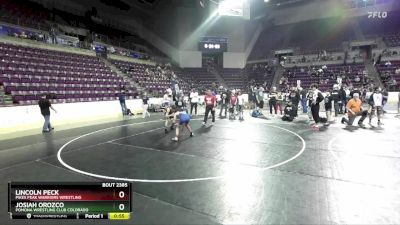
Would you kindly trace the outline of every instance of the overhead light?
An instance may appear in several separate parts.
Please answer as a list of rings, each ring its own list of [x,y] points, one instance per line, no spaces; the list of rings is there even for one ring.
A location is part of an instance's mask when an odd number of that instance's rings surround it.
[[[268,0],[264,0],[265,3],[266,1],[266,3],[270,1]]]
[[[225,0],[221,2],[220,2],[218,6],[218,13],[221,15],[240,16],[244,15],[243,14],[243,9],[244,3],[248,0]]]

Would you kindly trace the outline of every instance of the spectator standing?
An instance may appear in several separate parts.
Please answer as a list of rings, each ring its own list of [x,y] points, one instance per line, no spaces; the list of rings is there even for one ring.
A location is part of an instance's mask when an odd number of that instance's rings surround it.
[[[175,105],[178,107],[178,110],[187,110],[186,107],[186,101],[185,103],[183,92],[181,92],[177,94],[176,97]]]
[[[278,92],[276,98],[276,108],[275,106],[277,113],[279,110],[280,114],[281,116],[283,111],[283,109],[285,105],[285,98],[284,93],[280,92]]]
[[[240,121],[244,120],[244,114],[243,116],[244,112],[243,114],[244,109],[245,99],[240,91],[238,94],[238,108],[239,120],[242,120]]]
[[[164,107],[168,107],[172,105],[171,102],[172,104],[172,91],[171,89],[167,89],[163,97],[163,103],[162,103]]]
[[[300,87],[299,89],[300,91],[301,101],[303,112],[303,113],[307,113],[307,90],[304,89]]]
[[[142,99],[143,107],[143,116],[141,117],[146,118],[147,116],[149,117],[151,116],[149,112],[148,113],[148,108],[149,96],[148,98],[147,93],[144,93],[144,95]]]
[[[332,108],[333,98],[330,92],[326,92],[326,95],[324,100],[325,102],[324,106],[325,108],[326,116],[327,120],[325,124],[326,125],[327,125],[331,122]]]
[[[277,94],[276,87],[272,87],[272,88],[269,94],[269,102],[270,114],[273,115],[273,113],[272,109],[274,109],[275,114],[277,114],[276,103],[277,105]]]
[[[43,94],[38,102],[39,108],[40,106],[41,113],[45,120],[42,130],[43,133],[51,132],[49,131],[54,130],[54,127],[51,126],[50,119],[50,109],[57,113],[57,112],[52,106],[49,100],[45,94]]]
[[[214,124],[215,120],[215,113],[216,101],[216,97],[213,95],[212,94],[211,90],[209,90],[208,89],[207,94],[204,98],[204,101],[206,106],[204,119],[202,124],[203,124],[204,127],[206,125],[209,113],[211,112],[212,116],[212,125]]]
[[[193,107],[195,110],[195,115],[197,115],[197,108],[199,99],[198,92],[194,89],[193,88],[189,96],[190,100],[191,107],[190,114],[193,115]]]
[[[345,88],[346,87],[342,86],[341,87],[339,91],[341,100],[339,103],[339,108],[341,109],[340,111],[345,113],[347,112],[346,108],[347,100]]]
[[[383,96],[380,88],[375,88],[375,89],[374,93],[372,93],[368,101],[371,106],[371,111],[369,117],[369,124],[370,126],[372,122],[372,118],[375,114],[376,111],[378,122],[378,126],[379,126],[383,125],[381,121],[381,117],[383,109],[382,110],[383,100]]]
[[[261,86],[260,86],[257,92],[256,97],[257,102],[257,106],[261,113],[262,113],[262,112],[264,105],[264,88]]]
[[[387,112],[383,109],[386,104],[388,100],[388,94],[389,96],[387,89],[385,88],[383,88],[382,92],[381,92],[383,96],[382,109],[383,113],[385,113]]]
[[[121,91],[123,92],[120,92],[118,96],[121,107],[122,113],[124,117],[127,113],[126,114],[127,110],[125,99],[126,99],[125,95],[125,91]]]
[[[225,89],[220,96],[221,100],[221,106],[219,114],[219,117],[222,117],[222,113],[224,110],[224,116],[226,119],[228,106],[230,99],[230,94],[227,89]]]
[[[335,113],[335,117],[339,115],[337,114],[342,114],[342,106],[341,108],[342,103],[342,99],[343,99],[340,92],[339,87],[336,83],[333,87],[333,90],[331,94],[332,101],[333,99]]]
[[[311,85],[312,92],[311,111],[313,119],[315,123],[315,124],[312,125],[312,128],[319,129],[319,127],[318,125],[320,121],[319,113],[320,109],[320,105],[319,104],[324,98],[322,94],[318,89],[318,87],[316,84],[312,84],[314,85]]]
[[[296,89],[296,87],[292,87],[292,89],[289,96],[289,100],[292,102],[292,106],[294,113],[295,117],[299,116],[298,115],[298,107],[300,100],[300,95]]]

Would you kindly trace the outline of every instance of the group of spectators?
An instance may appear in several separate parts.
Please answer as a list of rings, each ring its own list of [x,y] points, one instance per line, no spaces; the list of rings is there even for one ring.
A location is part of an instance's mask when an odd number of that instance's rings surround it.
[[[373,53],[373,58],[380,57],[378,56],[383,57],[390,57],[395,56],[399,54],[397,50],[385,49],[381,52],[381,54],[376,55],[376,53]]]
[[[264,101],[269,105],[269,113],[272,117],[279,115],[286,121],[293,121],[298,115],[298,110],[301,106],[304,114],[308,114],[310,121],[314,121],[312,128],[319,129],[319,124],[329,125],[330,123],[335,121],[334,117],[347,114],[346,118],[342,119],[341,123],[353,124],[354,120],[357,116],[362,116],[358,123],[362,127],[364,127],[363,122],[365,118],[369,115],[369,121],[370,125],[375,113],[378,117],[378,125],[382,125],[380,120],[383,112],[383,107],[386,103],[388,98],[388,91],[384,88],[369,86],[366,87],[348,86],[342,83],[333,85],[332,89],[323,92],[318,89],[318,84],[313,84],[308,90],[301,87],[290,87],[289,89],[279,90],[276,87],[266,90],[261,86],[256,86],[251,89],[249,93],[249,99],[252,108],[263,111],[264,105]],[[319,117],[320,106],[325,108],[326,117]],[[369,104],[369,111],[362,109],[362,103]]]
[[[324,51],[320,52],[315,56],[309,56],[303,55],[303,57],[301,59],[297,60],[292,57],[289,56],[285,58],[285,63],[290,64],[304,63],[313,62],[317,62],[332,61],[341,60],[344,58],[341,56],[336,56],[331,53],[327,53],[324,49]]]
[[[34,32],[30,32],[20,31],[21,32],[14,30],[9,30],[8,35],[14,37],[18,38],[25,39],[33,40],[41,42],[46,42],[47,40],[47,35],[42,32],[37,32],[39,33]]]
[[[396,79],[393,77],[396,75],[400,75],[400,68],[396,68],[394,71],[394,74],[392,74],[388,71],[386,70],[382,70],[378,68],[379,67],[387,68],[391,68],[392,67],[392,63],[389,61],[388,61],[384,63],[381,62],[380,57],[384,54],[380,54],[382,55],[379,55],[375,63],[376,68],[377,67],[377,71],[380,77],[382,82],[385,87],[391,90],[397,90],[398,86]]]
[[[393,76],[391,76],[389,72],[385,72],[381,74],[380,75],[382,82],[386,88],[395,90],[397,87],[397,83],[396,78],[395,80]]]
[[[287,68],[284,73],[279,82],[279,88],[282,90],[289,90],[289,78],[296,78],[296,72],[300,70],[300,73],[306,73],[314,80],[319,84],[327,84],[331,81],[337,82],[338,78],[340,78],[341,82],[348,86],[352,85],[359,86],[366,86],[374,82],[368,75],[367,70],[359,70],[353,79],[349,78],[353,71],[350,66],[346,71],[346,69],[342,70],[338,73],[328,69],[325,65],[319,68],[310,66],[307,68],[302,68],[298,69],[296,66],[291,69]]]

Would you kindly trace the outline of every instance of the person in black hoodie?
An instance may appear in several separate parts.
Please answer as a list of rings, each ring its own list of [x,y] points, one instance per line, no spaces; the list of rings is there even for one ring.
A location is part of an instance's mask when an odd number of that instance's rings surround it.
[[[346,91],[344,89],[343,85],[342,85],[339,91],[340,101],[338,102],[341,114],[347,113],[345,112],[347,111],[346,108],[347,101],[346,96]],[[344,107],[344,111],[343,109]]]
[[[177,93],[176,98],[175,104],[178,109],[178,110],[183,111],[181,110],[186,110],[186,102],[184,101],[184,97],[183,93]]]
[[[315,124],[312,125],[312,128],[319,129],[319,128],[318,124],[320,123],[320,119],[319,114],[320,106],[319,104],[324,98],[322,94],[318,89],[318,85],[316,84],[312,84],[311,87],[312,91],[312,95],[311,110],[313,119],[315,123]]]
[[[293,87],[290,93],[289,98],[290,102],[292,102],[292,104],[295,116],[296,118],[298,115],[298,107],[300,100],[300,95],[298,91],[297,91],[295,87]]]
[[[331,99],[333,100],[335,113],[335,117],[339,115],[337,114],[342,114],[342,107],[341,109],[340,104],[342,104],[342,98],[341,94],[339,90],[339,87],[336,83],[333,87],[333,91],[331,93]]]
[[[50,119],[50,109],[57,113],[57,112],[50,103],[48,95],[44,94],[42,94],[40,99],[38,102],[38,104],[40,108],[41,113],[45,120],[42,131],[44,133],[51,132],[49,131],[54,130],[54,127],[51,126]]]
[[[386,88],[383,88],[382,92],[383,98],[382,108],[385,106],[388,100],[388,92]],[[386,113],[385,109],[384,111],[383,109],[383,113]]]
[[[359,93],[357,94],[361,97],[362,96],[362,92],[357,88],[359,87],[354,87],[352,91],[350,93],[350,98],[353,98],[353,94],[355,93]]]
[[[272,110],[273,108],[276,115],[277,113],[276,105],[277,101],[277,94],[276,87],[272,87],[270,92],[269,95],[269,100],[270,114],[273,115],[273,112]]]
[[[292,122],[293,121],[295,116],[295,112],[294,107],[291,101],[290,100],[286,106],[285,106],[284,110],[284,114],[282,118],[283,122],[284,121]]]
[[[332,107],[333,98],[331,94],[332,93],[327,92],[326,95],[325,100],[324,98],[324,103],[326,114],[326,120],[327,118],[326,126],[331,121]]]

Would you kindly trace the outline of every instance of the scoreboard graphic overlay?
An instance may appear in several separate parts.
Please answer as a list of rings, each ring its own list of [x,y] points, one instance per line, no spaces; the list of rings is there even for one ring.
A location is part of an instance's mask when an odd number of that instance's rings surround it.
[[[132,211],[132,187],[131,183],[123,182],[110,182],[62,183],[44,182],[40,183],[26,182],[8,182],[8,189],[9,193],[8,197],[9,203],[8,210],[11,219],[99,219],[122,220],[130,219],[130,215]]]

